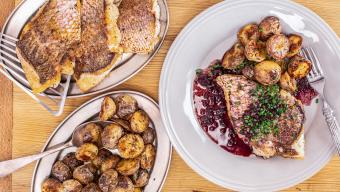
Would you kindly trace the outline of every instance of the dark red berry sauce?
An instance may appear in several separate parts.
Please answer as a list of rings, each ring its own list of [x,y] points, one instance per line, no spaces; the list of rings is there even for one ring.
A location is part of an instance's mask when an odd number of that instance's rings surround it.
[[[310,105],[312,100],[319,94],[312,88],[307,79],[308,78],[303,78],[297,81],[297,88],[298,88],[296,93],[295,94],[296,98],[300,100],[304,105]]]
[[[227,151],[234,154],[242,156],[248,156],[252,154],[251,148],[240,139],[238,137],[235,133],[233,129],[227,114],[227,109],[223,91],[217,84],[215,79],[219,76],[224,74],[229,73],[237,74],[237,71],[228,71],[219,66],[218,61],[215,61],[211,66],[204,70],[198,72],[195,80],[194,81],[194,101],[196,112],[197,118],[202,128],[213,141],[221,147]]]

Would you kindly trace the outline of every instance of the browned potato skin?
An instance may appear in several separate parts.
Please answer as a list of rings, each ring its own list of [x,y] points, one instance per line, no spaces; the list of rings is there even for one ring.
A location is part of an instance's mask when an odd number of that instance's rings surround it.
[[[134,190],[134,186],[130,178],[126,176],[121,176],[121,174],[118,178],[118,183],[114,192],[133,192]]]
[[[113,124],[108,125],[104,128],[102,133],[101,136],[102,144],[105,148],[109,149],[113,149],[115,148],[117,144],[119,139],[123,136],[124,132],[123,128],[119,125],[115,123],[111,123]]]
[[[156,137],[156,133],[154,129],[149,127],[150,128],[148,128],[143,132],[142,137],[144,144],[152,144],[154,141]]]
[[[292,57],[298,54],[300,51],[302,47],[303,38],[301,36],[294,34],[290,34],[288,37],[290,45],[289,52],[287,55],[287,57]]]
[[[91,184],[86,185],[82,190],[81,192],[101,192],[101,191],[98,185],[94,183],[89,183]]]
[[[123,95],[119,96],[114,99],[116,103],[117,107],[117,113],[118,117],[123,118],[135,112],[138,108],[138,104],[136,100],[132,96],[128,95]]]
[[[118,143],[118,150],[120,154],[121,157],[126,158],[135,158],[138,156],[143,152],[144,148],[144,144],[143,140],[140,135],[134,134],[127,134],[121,138]]]
[[[79,130],[78,139],[79,140],[81,144],[88,143],[93,143],[98,144],[100,143],[100,139],[101,129],[100,125],[99,125],[95,123],[89,123],[84,127]]]
[[[103,192],[111,192],[115,191],[116,187],[118,183],[118,175],[117,171],[113,170],[114,169],[109,169],[101,175],[98,181],[99,187]]]
[[[104,159],[101,165],[100,171],[103,172],[104,172],[109,169],[115,168],[116,167],[118,163],[121,159],[118,155],[113,155],[109,157],[105,159]]]
[[[68,179],[72,178],[72,176],[71,169],[66,165],[62,162],[61,161],[57,161],[53,166],[51,172],[52,172],[52,176],[58,179],[58,180],[62,182]]]
[[[280,80],[281,74],[281,68],[276,62],[270,61],[264,61],[256,65],[255,66],[254,70],[255,74],[255,79],[260,83],[264,85],[270,85],[275,84]]]
[[[255,78],[254,66],[245,66],[242,70],[242,72],[243,76],[247,77],[249,79],[254,80]]]
[[[145,150],[143,152],[140,157],[141,168],[149,170],[153,167],[156,155],[156,150],[154,146],[150,144],[149,144],[145,146]]]
[[[282,33],[282,27],[279,18],[273,16],[269,16],[264,19],[263,19],[259,25],[260,37],[261,40],[265,41],[273,35],[280,34]]]
[[[252,61],[261,62],[265,60],[266,58],[266,48],[265,43],[264,43],[260,41],[252,40],[248,42],[245,47],[245,55],[248,60]]]
[[[135,187],[133,192],[142,192],[142,189],[141,188],[137,188]]]
[[[132,180],[136,188],[137,187],[143,187],[148,184],[149,179],[149,175],[148,171],[144,170],[145,169],[141,169],[139,170],[132,176]]]
[[[108,150],[104,148],[103,148],[101,149],[100,149],[97,156],[92,160],[92,164],[97,168],[100,168],[104,160],[114,155]]]
[[[71,170],[72,171],[77,167],[83,164],[83,162],[77,159],[75,155],[75,152],[71,152],[69,153],[65,156],[64,157],[62,160],[63,163],[68,166]]]
[[[146,112],[142,110],[139,110],[134,113],[133,114],[130,120],[130,126],[132,131],[136,133],[141,133],[145,131],[148,127],[150,122],[149,118]]]
[[[312,66],[311,62],[303,57],[297,55],[293,57],[288,65],[288,72],[290,76],[296,79],[298,79],[306,77],[308,75],[312,68]]]
[[[81,183],[79,181],[72,179],[68,179],[70,180],[67,180],[63,182],[64,192],[81,192],[82,188],[83,188]]]
[[[126,176],[133,175],[140,167],[140,162],[139,158],[134,158],[132,159],[122,159],[118,164],[116,168],[117,171],[122,175]]]
[[[258,26],[259,25],[251,23],[253,24],[248,24],[241,29],[238,33],[238,38],[241,43],[245,46],[250,40],[254,40],[257,41],[259,39],[260,35],[258,27]]]
[[[45,179],[42,185],[42,192],[63,192],[64,190],[62,183],[55,179],[51,178],[46,178],[48,179]]]
[[[111,97],[107,96],[106,96],[103,101],[101,106],[101,110],[99,115],[99,119],[103,121],[106,121],[110,119],[115,115],[117,111],[117,107],[114,101]]]
[[[237,68],[244,60],[245,58],[244,51],[245,53],[243,45],[239,42],[237,42],[225,53],[222,59],[222,66],[227,69],[233,69]]]
[[[291,76],[287,73],[289,72],[285,72],[285,73],[281,75],[280,82],[280,86],[281,88],[286,90],[292,93],[294,93],[297,89],[297,83],[295,79],[290,77]]]
[[[274,35],[269,38],[266,44],[267,53],[276,60],[281,60],[288,56],[289,49],[290,45],[289,43],[289,39],[284,35],[280,34],[278,35]]]
[[[119,119],[116,118],[112,119],[112,121],[118,124],[128,131],[132,131],[130,125],[129,121],[123,119]]]
[[[91,143],[85,143],[78,148],[76,152],[76,158],[79,160],[84,161],[88,161],[92,160],[97,156],[98,152],[98,147],[95,145]]]
[[[78,180],[79,182],[83,184],[87,184],[93,181],[95,177],[96,169],[93,164],[86,164],[81,166],[80,166],[75,169],[73,173],[73,178]]]

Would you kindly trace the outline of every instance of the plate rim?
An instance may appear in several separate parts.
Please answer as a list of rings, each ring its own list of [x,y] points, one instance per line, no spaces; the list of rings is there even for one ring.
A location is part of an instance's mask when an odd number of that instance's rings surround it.
[[[234,7],[239,5],[248,3],[249,4],[264,3],[264,0],[240,0],[236,2],[232,2],[231,0],[218,3],[206,9],[192,19],[182,30],[178,35],[168,52],[163,65],[160,82],[159,91],[159,101],[161,108],[161,115],[170,139],[174,147],[181,157],[192,169],[205,178],[223,187],[235,190],[245,190],[249,191],[268,190],[280,190],[297,184],[311,177],[326,165],[331,158],[334,152],[334,146],[330,146],[330,150],[325,152],[324,156],[319,158],[314,164],[309,166],[311,167],[302,174],[292,178],[295,180],[282,184],[282,182],[275,183],[275,186],[262,185],[256,186],[222,181],[210,174],[205,170],[203,170],[197,161],[192,158],[185,148],[181,146],[181,143],[172,129],[172,122],[168,119],[170,119],[167,107],[167,96],[165,90],[168,79],[170,69],[169,68],[172,59],[176,57],[177,49],[182,45],[181,41],[185,40],[187,35],[195,28],[198,23],[203,21],[212,15],[211,13],[222,7]],[[330,41],[335,39],[336,43],[338,40],[336,33],[332,29],[322,18],[312,11],[302,5],[289,0],[274,0],[278,3],[287,7],[297,8],[302,9],[304,14],[313,19],[318,21],[323,24],[320,28],[321,29],[329,34]],[[340,51],[340,42],[335,46]],[[315,165],[321,166],[319,168]],[[254,187],[260,187],[255,189]]]
[[[170,15],[167,0],[158,0],[163,2],[165,7],[166,12],[165,14],[167,19],[166,22],[164,34],[159,40],[158,45],[151,54],[149,58],[143,63],[143,65],[138,68],[132,73],[124,78],[120,80],[116,83],[105,88],[91,92],[84,93],[72,95],[68,95],[65,97],[70,99],[74,98],[78,98],[95,95],[96,94],[100,94],[118,86],[129,80],[145,68],[154,58],[159,52],[162,47],[169,30],[170,20]],[[7,29],[9,23],[14,15],[22,5],[27,1],[29,0],[24,0],[18,4],[13,10],[7,18],[1,30],[3,34]],[[56,99],[60,99],[62,97],[61,96],[48,93],[42,94],[44,93],[40,93],[39,96],[46,97],[45,94],[52,98]],[[32,89],[24,85],[25,89],[28,91],[32,92]],[[9,71],[5,69],[5,72],[12,76],[13,76]],[[19,82],[22,86],[23,84]]]
[[[74,110],[61,121],[56,127],[46,140],[40,152],[44,152],[47,148],[54,136],[65,123],[67,121],[73,116],[78,113],[79,110],[97,100],[109,95],[120,94],[133,94],[138,95],[145,98],[155,105],[160,111],[160,109],[159,104],[151,97],[143,93],[137,91],[125,89],[121,89],[123,90],[118,90],[109,92],[98,96],[87,101]],[[158,191],[161,191],[164,185],[169,172],[170,167],[172,158],[173,146],[170,140],[169,138],[169,140],[170,146],[168,154],[169,154],[169,157],[167,161],[166,171],[164,174],[163,179],[160,186],[159,185]],[[40,160],[36,161],[32,175],[32,178],[30,184],[31,186],[29,191],[34,192],[34,185],[37,172],[38,168],[40,164],[41,160],[39,159]],[[161,118],[161,120],[165,129],[166,130],[165,126],[162,120]]]

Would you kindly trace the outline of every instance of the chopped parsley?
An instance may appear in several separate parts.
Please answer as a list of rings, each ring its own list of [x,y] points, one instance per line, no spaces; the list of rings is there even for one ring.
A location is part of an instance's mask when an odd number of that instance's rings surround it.
[[[316,99],[315,103],[318,104],[319,103],[319,99]]]

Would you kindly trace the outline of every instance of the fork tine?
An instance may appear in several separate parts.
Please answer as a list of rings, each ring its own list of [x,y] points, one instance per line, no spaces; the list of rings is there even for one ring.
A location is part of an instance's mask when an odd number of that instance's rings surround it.
[[[0,42],[0,47],[4,48],[5,49],[14,54],[16,54],[16,50],[5,45],[6,44],[1,44]]]
[[[13,41],[18,41],[18,39],[13,37],[6,34],[1,33],[1,37],[2,36],[9,39]]]
[[[14,63],[8,59],[4,57],[1,57],[0,55],[0,59],[4,60],[4,61],[10,65],[10,66],[14,68],[18,71],[22,73],[24,73],[23,69],[19,66]]]
[[[28,84],[28,82],[24,76],[19,74],[19,73],[6,65],[1,62],[0,61],[0,66],[1,66],[7,70],[12,74],[14,74],[14,76],[15,76],[25,83]]]
[[[6,39],[1,38],[3,39],[0,40],[14,47],[16,47],[16,43],[14,43]]]
[[[6,56],[13,60],[14,61],[20,63],[20,60],[16,57],[7,52],[0,49],[0,53],[1,53]],[[3,58],[1,55],[0,58]]]
[[[311,48],[307,49],[309,52],[311,56],[315,62],[315,64],[313,64],[313,67],[317,68],[315,69],[318,73],[319,74],[322,76],[323,76],[323,73],[320,62],[317,56],[316,55],[315,51]]]
[[[313,66],[310,72],[307,77],[310,79],[313,79],[315,76],[315,71],[313,71]],[[302,48],[301,51],[301,53],[304,58],[309,59],[309,57],[306,52],[305,48]],[[311,62],[313,63],[312,60]]]

